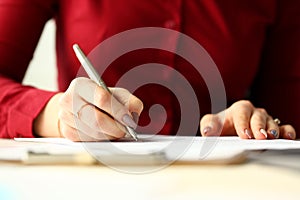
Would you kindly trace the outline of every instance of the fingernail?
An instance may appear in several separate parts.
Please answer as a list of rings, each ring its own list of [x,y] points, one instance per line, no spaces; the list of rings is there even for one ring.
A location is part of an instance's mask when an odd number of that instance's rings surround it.
[[[139,118],[139,117],[138,113],[134,112],[130,113],[132,114],[133,119],[136,124],[138,124]]]
[[[267,137],[267,133],[265,129],[260,129],[260,133],[262,133],[265,137],[266,139]]]
[[[270,130],[270,133],[275,137],[273,138],[278,138],[278,132],[275,130]]]
[[[249,139],[253,138],[251,136],[251,134],[250,132],[247,128],[246,130],[245,128],[244,133],[248,138]]]
[[[212,129],[212,128],[208,126],[204,128],[203,131],[203,135],[205,135],[209,134],[209,133]]]
[[[288,135],[289,139],[293,140],[294,139],[294,135],[295,134],[291,133],[286,134]]]
[[[122,119],[124,123],[125,124],[130,127],[135,129],[137,126],[137,125],[131,117],[127,114],[125,114]]]

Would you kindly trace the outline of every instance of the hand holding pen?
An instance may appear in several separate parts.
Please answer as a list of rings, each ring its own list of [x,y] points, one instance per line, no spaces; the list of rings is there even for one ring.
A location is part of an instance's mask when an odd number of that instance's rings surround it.
[[[61,95],[60,100],[59,125],[59,130],[62,136],[70,139],[74,141],[92,141],[111,140],[121,138],[128,134],[136,140],[138,139],[134,130],[136,127],[138,118],[143,108],[143,104],[140,100],[125,89],[119,88],[107,88],[104,83],[83,53],[80,49],[78,45],[74,45],[74,50],[77,56],[90,78],[77,78],[73,80],[66,92]]]

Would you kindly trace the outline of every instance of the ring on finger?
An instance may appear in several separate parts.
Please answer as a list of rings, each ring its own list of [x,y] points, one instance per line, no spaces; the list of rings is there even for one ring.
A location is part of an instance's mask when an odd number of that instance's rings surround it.
[[[277,118],[275,118],[274,121],[277,125],[280,125],[281,121]]]
[[[80,113],[84,107],[88,105],[89,104],[85,104],[79,108],[78,111],[77,110],[74,114],[77,119],[80,119]]]

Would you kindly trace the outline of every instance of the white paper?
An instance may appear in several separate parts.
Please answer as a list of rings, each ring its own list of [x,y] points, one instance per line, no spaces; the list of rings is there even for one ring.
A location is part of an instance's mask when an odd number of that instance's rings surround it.
[[[43,150],[48,150],[52,152],[59,153],[74,151],[74,152],[87,151],[93,156],[98,156],[129,155],[137,156],[144,155],[151,155],[163,152],[168,160],[191,161],[200,161],[223,160],[229,159],[247,150],[283,149],[300,149],[300,141],[285,140],[281,139],[273,140],[245,140],[238,137],[187,137],[165,136],[157,136],[141,135],[139,142],[124,140],[125,141],[109,142],[72,142],[66,139],[58,138],[17,138],[14,140],[21,142],[31,142],[52,144],[52,146],[44,146]],[[61,147],[57,147],[58,144]]]

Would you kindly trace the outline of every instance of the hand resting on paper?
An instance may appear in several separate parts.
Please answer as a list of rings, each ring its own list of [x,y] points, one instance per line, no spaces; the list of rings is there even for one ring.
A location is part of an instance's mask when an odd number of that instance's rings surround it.
[[[206,115],[201,119],[200,124],[200,128],[202,136],[226,136],[237,135],[244,139],[275,139],[279,138],[290,139],[296,139],[296,133],[294,128],[290,125],[279,125],[279,120],[275,120],[268,114],[266,110],[262,108],[258,108],[254,107],[250,101],[242,100],[235,102],[232,106],[221,112],[216,114],[210,114]],[[223,125],[224,120],[224,127]]]

